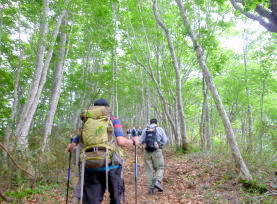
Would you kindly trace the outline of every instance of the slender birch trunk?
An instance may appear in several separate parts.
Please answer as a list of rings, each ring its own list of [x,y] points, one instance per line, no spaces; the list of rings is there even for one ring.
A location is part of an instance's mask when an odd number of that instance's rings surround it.
[[[210,150],[211,148],[211,138],[210,127],[209,122],[210,124],[210,119],[208,105],[208,91],[206,86],[205,85],[205,80],[203,76],[203,84],[202,90],[203,94],[202,113],[201,115],[200,130],[201,148],[204,150]]]
[[[200,141],[201,149],[204,150],[205,150],[206,144],[206,136],[205,132],[206,128],[206,110],[205,105],[207,102],[207,96],[205,86],[205,81],[203,76],[202,85],[203,98],[202,109],[201,117],[200,128]]]
[[[246,140],[247,142],[246,147],[247,145],[247,150],[251,152],[252,148],[253,132],[253,126],[252,111],[252,107],[249,100],[250,96],[250,91],[248,87],[248,65],[247,61],[248,45],[248,38],[246,30],[244,30],[242,38],[243,38],[243,50],[244,62],[245,76],[245,80],[246,88],[245,88],[247,100],[247,120],[247,135]]]
[[[28,143],[27,138],[28,133],[32,119],[30,113],[30,109],[32,105],[34,102],[36,94],[37,93],[41,77],[43,70],[43,61],[45,54],[45,47],[46,39],[48,31],[48,22],[49,4],[49,0],[44,0],[43,2],[43,6],[41,18],[40,29],[40,36],[38,49],[36,59],[35,71],[29,90],[27,98],[27,102],[25,103],[23,107],[23,111],[21,113],[19,121],[17,125],[15,134],[18,140],[19,145],[20,145],[24,148],[28,147]]]
[[[60,36],[61,39],[60,44],[57,67],[56,66],[55,74],[55,78],[52,93],[50,105],[50,108],[47,114],[46,123],[45,121],[44,137],[41,151],[44,152],[47,146],[48,142],[48,137],[51,133],[53,124],[54,117],[57,109],[59,98],[60,98],[61,86],[63,75],[64,69],[65,55],[66,35],[67,37],[66,32],[65,30],[67,25],[67,21],[66,16],[63,20],[62,25],[62,30]]]
[[[205,62],[203,50],[195,34],[190,25],[190,22],[187,15],[187,12],[181,0],[175,0],[179,8],[183,21],[185,27],[188,31],[190,37],[193,43],[194,49],[195,50],[199,65],[202,70],[205,80],[206,83],[212,95],[216,105],[218,111],[220,115],[224,125],[227,139],[229,143],[236,166],[236,168],[239,172],[241,174],[242,178],[248,180],[252,180],[252,177],[242,157],[235,138],[234,132],[227,114],[224,107],[220,96],[219,95],[214,83],[213,78],[211,75]]]
[[[265,131],[264,113],[264,101],[265,91],[266,81],[265,81],[266,79],[265,78],[261,80],[262,85],[261,89],[262,91],[260,101],[260,119],[261,125],[259,135],[260,142],[259,149],[259,153],[261,153],[263,149],[263,138]]]
[[[156,79],[154,75],[153,69],[151,65],[150,60],[148,60],[148,64],[147,68],[143,63],[140,62],[138,57],[136,54],[136,52],[133,53],[135,53],[136,61],[146,72],[154,82],[155,83],[155,87],[157,91],[158,95],[160,99],[166,116],[169,121],[172,128],[172,130],[174,133],[174,135],[177,135],[177,133],[175,125],[170,114],[169,113],[166,103],[166,101],[160,89],[159,88],[159,83]],[[146,109],[147,123],[150,119],[150,98],[149,89],[146,89]],[[146,57],[149,59],[150,59],[150,47],[149,45],[147,36],[145,30],[145,35],[146,41],[149,51],[149,56]],[[131,38],[128,33],[127,31],[128,39],[129,43]],[[131,43],[130,43],[129,44],[132,49],[134,50]],[[133,28],[132,24],[131,23],[131,28]],[[143,27],[144,29],[144,26]]]
[[[205,110],[206,115],[205,120],[205,127],[206,129],[205,128],[206,140],[206,148],[207,150],[211,150],[212,146],[212,138],[210,126],[210,114],[208,104],[208,91],[206,88],[206,95],[207,99],[206,100],[205,106],[206,112]]]
[[[39,70],[39,75],[35,75],[34,81],[37,82],[36,78],[39,78],[38,83],[31,83],[37,86],[33,86],[34,89],[30,89],[29,92],[32,92],[31,97],[28,98],[28,102],[26,104],[26,108],[23,108],[22,117],[20,117],[20,120],[17,128],[16,129],[16,134],[20,139],[19,144],[24,145],[22,146],[28,147],[28,143],[27,138],[32,123],[33,117],[36,111],[39,101],[46,79],[50,62],[52,58],[54,46],[55,43],[59,32],[61,23],[65,15],[66,11],[67,10],[63,10],[57,21],[56,27],[52,34],[52,39],[50,47],[46,55],[46,57],[43,65],[43,62],[41,62],[41,66],[36,66],[40,71]],[[44,58],[45,45],[43,45],[43,53],[42,58]],[[49,10],[48,5],[49,7],[49,3],[48,1],[44,1],[47,2],[47,10]],[[43,41],[46,41],[46,36],[45,34]],[[47,27],[48,29],[48,23],[46,20]],[[23,120],[23,119],[25,115],[25,120]],[[47,15],[49,14],[45,14],[48,19]]]
[[[166,115],[168,120],[169,120],[171,126],[174,134],[175,136],[179,135],[177,134],[177,130],[176,128],[173,120],[170,114],[166,104],[166,101],[160,89],[157,81],[153,74],[152,69],[150,73],[149,71],[148,73],[152,79],[155,83],[156,85],[156,89],[159,97],[162,103],[165,114]]]
[[[140,101],[141,105],[140,120],[140,126],[144,125],[145,123],[145,119],[148,123],[147,118],[147,116],[146,118],[144,113],[145,111],[144,107],[145,101],[145,91],[143,90],[146,90],[144,83],[142,82],[141,85],[142,86],[141,93],[141,97]],[[143,81],[143,72],[141,69],[140,72],[141,80]]]
[[[116,49],[115,47],[112,52],[112,58],[113,72],[112,76],[113,82],[113,91],[112,95],[113,113],[114,116],[118,117],[118,99],[117,94],[118,96],[117,91],[117,61],[116,54],[117,56]]]
[[[157,7],[157,0],[153,0],[153,9],[155,17],[156,20],[158,25],[162,28],[165,33],[170,51],[172,59],[173,66],[175,70],[176,78],[176,93],[178,113],[178,118],[180,122],[180,131],[184,150],[187,151],[188,149],[187,133],[185,120],[184,115],[183,105],[182,94],[181,89],[182,89],[180,73],[180,68],[179,68],[177,59],[173,42],[168,29],[165,25],[161,20],[158,14]]]
[[[169,121],[172,128],[172,130],[175,136],[177,137],[177,130],[173,120],[171,116],[167,107],[166,101],[159,87],[158,81],[156,79],[153,72],[151,65],[149,63],[149,68],[145,67],[143,64],[138,61],[136,62],[145,70],[155,84],[156,89],[159,97],[162,103],[163,109],[167,118]],[[147,88],[147,100],[148,119],[149,121],[150,108],[148,106],[150,104],[149,99],[149,92]]]

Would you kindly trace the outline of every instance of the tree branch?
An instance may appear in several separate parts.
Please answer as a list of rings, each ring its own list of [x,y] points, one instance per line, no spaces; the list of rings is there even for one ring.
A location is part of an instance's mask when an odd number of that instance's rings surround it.
[[[26,170],[24,169],[16,163],[14,159],[9,152],[4,146],[1,142],[0,144],[0,147],[6,152],[15,166],[23,171],[33,178],[35,178],[34,175],[33,175]]]
[[[260,5],[257,5],[255,9],[256,12],[261,16],[269,19],[271,16],[271,12],[268,10],[264,8]]]
[[[1,189],[0,191],[0,199],[1,197],[4,201],[8,202],[12,202],[13,200],[10,198],[5,196],[3,192],[2,191]]]
[[[257,21],[266,29],[271,32],[277,33],[277,24],[276,17],[275,17],[267,10],[260,5],[257,5],[257,6],[255,10],[260,16],[247,12],[241,7],[236,3],[240,2],[244,2],[243,1],[231,0],[230,1],[234,8],[242,13],[242,14],[251,19]],[[270,22],[267,22],[262,18],[264,17]]]

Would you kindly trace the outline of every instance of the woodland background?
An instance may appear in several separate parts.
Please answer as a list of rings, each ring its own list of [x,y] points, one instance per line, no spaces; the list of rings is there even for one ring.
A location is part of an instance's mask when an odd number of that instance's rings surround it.
[[[108,99],[111,103],[114,115],[120,118],[125,128],[136,126],[144,127],[152,117],[156,117],[170,138],[169,147],[177,153],[203,152],[233,159],[234,170],[241,180],[267,184],[276,172],[276,149],[277,145],[276,130],[277,102],[276,85],[277,53],[276,49],[277,15],[277,0],[254,0],[192,0],[186,1],[146,0],[0,0],[0,140],[1,144],[0,159],[0,191],[19,192],[8,196],[23,197],[27,194],[23,189],[36,186],[50,186],[49,183],[64,182],[68,156],[65,152],[65,148],[80,126],[79,114],[96,99],[100,97]],[[38,193],[32,189],[30,193]],[[266,170],[259,171],[261,167]]]

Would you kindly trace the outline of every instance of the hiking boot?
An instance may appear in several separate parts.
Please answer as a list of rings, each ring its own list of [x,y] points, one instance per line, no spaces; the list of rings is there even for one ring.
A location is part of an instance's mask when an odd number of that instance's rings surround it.
[[[155,193],[155,188],[149,188],[148,193],[150,195],[156,194]]]
[[[163,192],[163,188],[160,181],[156,180],[154,183],[154,187],[157,189],[158,189],[159,192]]]

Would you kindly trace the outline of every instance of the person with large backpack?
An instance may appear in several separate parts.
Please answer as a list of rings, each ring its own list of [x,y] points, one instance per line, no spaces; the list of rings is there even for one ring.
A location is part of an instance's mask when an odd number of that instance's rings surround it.
[[[81,114],[81,118],[83,122],[81,136],[74,138],[73,142],[67,146],[68,151],[72,151],[78,143],[82,143],[83,149],[82,147],[81,160],[82,164],[81,183],[81,203],[88,204],[101,204],[106,189],[108,189],[110,196],[110,204],[120,204],[124,190],[122,174],[122,165],[123,161],[121,156],[121,152],[120,146],[130,147],[139,143],[138,138],[132,138],[132,140],[125,138],[121,123],[116,117],[111,116],[111,112],[109,107],[109,103],[104,99],[99,99],[95,101],[93,106]]]
[[[161,184],[163,178],[164,170],[164,159],[162,150],[163,146],[167,143],[168,139],[163,128],[157,126],[157,119],[154,118],[150,120],[150,125],[145,128],[142,132],[142,134],[140,138],[140,143],[144,144],[145,148],[144,155],[145,170],[149,189],[147,194],[153,194],[158,190],[160,193],[164,190]]]

